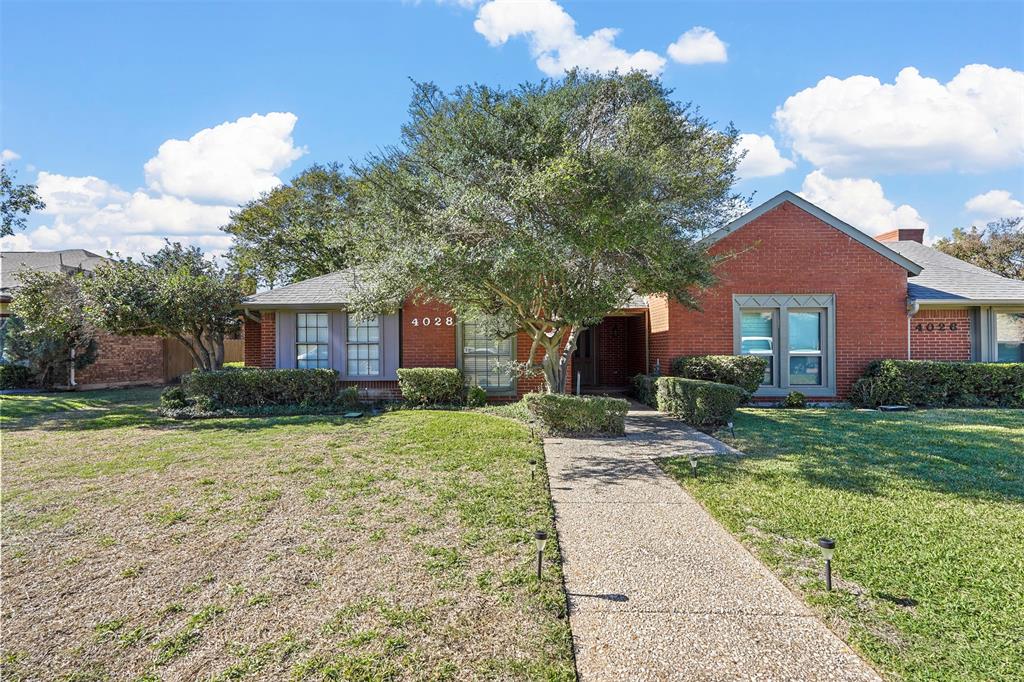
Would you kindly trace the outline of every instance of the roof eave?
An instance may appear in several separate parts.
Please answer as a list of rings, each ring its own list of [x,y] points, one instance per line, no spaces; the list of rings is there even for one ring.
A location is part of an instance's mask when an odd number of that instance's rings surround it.
[[[1024,306],[1024,298],[1016,299],[978,299],[960,298],[938,299],[916,299],[911,296],[910,300],[915,302],[920,306],[938,305],[947,306],[962,306],[966,307],[979,306]]]

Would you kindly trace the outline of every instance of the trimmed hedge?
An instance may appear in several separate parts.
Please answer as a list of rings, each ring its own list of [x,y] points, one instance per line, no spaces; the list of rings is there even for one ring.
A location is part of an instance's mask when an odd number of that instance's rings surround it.
[[[730,422],[736,409],[748,399],[748,393],[738,386],[721,383],[677,377],[662,377],[656,380],[658,409],[678,417],[687,424],[704,431],[712,431]]]
[[[1024,408],[1024,363],[982,363],[905,360],[880,360],[870,363],[861,378],[854,383],[850,395],[851,403],[863,407],[877,407],[881,405],[906,405],[920,407],[1001,407]]]
[[[766,359],[750,355],[704,355],[702,356],[688,356],[676,358],[671,365],[671,373],[676,376],[738,386],[748,393],[754,393],[762,383],[767,363]]]
[[[0,364],[0,390],[25,388],[31,385],[33,378],[32,370],[28,367],[15,364]]]
[[[334,369],[271,369],[245,368],[203,372],[195,371],[182,377],[181,386],[186,398],[190,403],[211,409],[273,405],[326,404],[334,400],[339,391],[338,376]]]
[[[406,368],[397,370],[399,387],[403,398],[416,405],[452,405],[462,403],[465,392],[464,378],[461,370],[449,368]]]
[[[658,377],[653,375],[640,374],[633,377],[632,384],[632,395],[637,401],[653,408],[657,409],[657,392],[656,381]]]
[[[625,431],[625,417],[630,405],[626,400],[614,398],[553,394],[530,393],[524,396],[524,402],[530,414],[539,421],[545,430],[556,435],[576,436],[585,435],[623,435]]]

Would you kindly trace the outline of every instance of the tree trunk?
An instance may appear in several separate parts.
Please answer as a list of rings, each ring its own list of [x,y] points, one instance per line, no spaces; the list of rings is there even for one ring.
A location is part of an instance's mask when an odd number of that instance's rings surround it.
[[[550,339],[545,336],[539,343],[544,349],[545,353],[542,364],[545,380],[545,389],[547,393],[565,393],[568,366],[572,355],[575,350],[578,337],[584,328],[574,326],[569,328],[568,336],[564,348],[560,347],[563,336],[560,332]]]

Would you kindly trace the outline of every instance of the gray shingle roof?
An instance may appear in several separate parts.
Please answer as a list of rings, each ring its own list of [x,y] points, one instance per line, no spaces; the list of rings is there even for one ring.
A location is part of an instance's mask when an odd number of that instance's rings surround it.
[[[886,243],[890,248],[923,267],[921,273],[908,279],[908,296],[924,303],[937,301],[1024,304],[1024,281],[1006,278],[914,241],[897,241]]]
[[[11,296],[11,290],[20,285],[19,273],[26,271],[60,272],[91,271],[107,259],[95,253],[82,249],[69,249],[58,251],[9,251],[0,253],[0,291],[4,297]]]
[[[297,282],[289,285],[248,296],[241,302],[244,308],[264,308],[306,306],[336,306],[348,303],[356,285],[357,277],[354,270],[348,269]]]

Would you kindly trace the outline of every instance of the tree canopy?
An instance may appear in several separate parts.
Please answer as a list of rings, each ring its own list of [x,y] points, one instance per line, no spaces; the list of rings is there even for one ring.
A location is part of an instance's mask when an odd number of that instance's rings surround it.
[[[82,283],[88,298],[87,312],[98,326],[118,335],[154,335],[176,338],[187,347],[198,368],[205,370],[221,369],[223,363],[225,338],[239,330],[241,323],[237,306],[241,302],[242,292],[237,278],[207,259],[197,247],[184,247],[179,243],[169,243],[153,255],[145,255],[138,261],[131,258],[102,264]]]
[[[712,283],[712,261],[695,240],[730,217],[738,199],[731,189],[738,158],[735,129],[717,130],[691,106],[677,103],[657,79],[639,72],[602,76],[573,72],[562,79],[505,91],[474,84],[445,94],[432,84],[416,84],[401,144],[372,157],[358,171],[358,229],[352,230],[359,258],[367,263],[356,309],[395,308],[411,292],[445,301],[463,318],[485,319],[503,336],[525,330],[533,340],[526,372],[541,364],[549,391],[564,391],[565,370],[579,333],[638,294],[664,293],[687,305],[695,305],[695,289]]]
[[[0,165],[0,237],[12,235],[15,229],[24,229],[26,225],[26,220],[31,211],[45,209],[45,203],[38,195],[36,186],[31,184],[16,184],[13,175],[9,174],[5,166]]]
[[[1021,226],[1024,218],[1003,218],[989,223],[981,231],[974,225],[970,229],[954,228],[951,238],[940,238],[934,245],[936,249],[977,266],[1009,278],[1024,280],[1024,231]]]
[[[346,232],[348,205],[351,181],[336,164],[312,166],[295,177],[290,183],[269,191],[232,213],[231,220],[223,229],[233,237],[233,246],[228,256],[233,268],[247,280],[250,289],[278,286],[339,270],[347,266],[350,253],[349,239]]]

